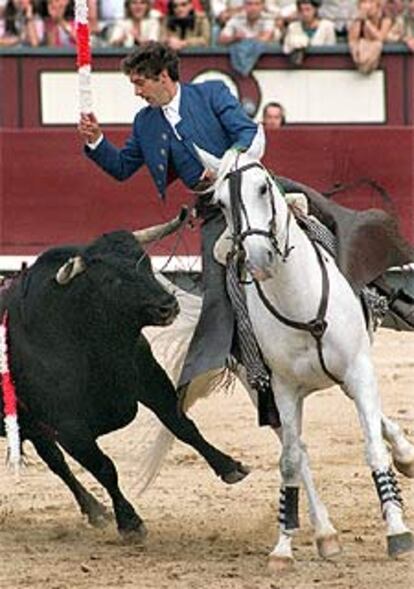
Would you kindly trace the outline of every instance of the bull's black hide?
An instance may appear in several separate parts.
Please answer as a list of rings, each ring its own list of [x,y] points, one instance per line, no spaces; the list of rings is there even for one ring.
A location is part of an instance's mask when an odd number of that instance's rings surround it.
[[[119,532],[142,535],[144,528],[142,521],[120,491],[114,465],[96,443],[96,437],[127,425],[135,417],[139,400],[151,409],[176,436],[200,452],[219,476],[227,482],[235,482],[246,475],[244,467],[206,442],[191,421],[177,410],[176,392],[164,371],[154,358],[147,342],[139,331],[146,325],[161,325],[171,322],[179,310],[176,299],[163,288],[152,273],[149,259],[132,233],[120,231],[102,236],[88,246],[55,248],[46,252],[12,284],[5,294],[3,303],[9,314],[9,343],[11,370],[19,401],[19,421],[23,439],[31,440],[40,456],[68,486],[91,523],[98,523],[105,514],[103,507],[78,482],[68,468],[59,445],[94,475],[111,495]]]

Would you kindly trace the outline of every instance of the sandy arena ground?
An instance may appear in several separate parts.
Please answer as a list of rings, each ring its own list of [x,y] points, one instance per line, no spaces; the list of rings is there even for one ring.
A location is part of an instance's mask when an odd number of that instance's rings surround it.
[[[0,465],[0,587],[6,589],[116,589],[122,588],[149,589],[307,589],[313,587],[335,589],[406,589],[414,587],[414,557],[392,562],[386,557],[384,527],[370,473],[365,465],[362,438],[354,408],[336,387],[309,398],[306,405],[305,434],[318,487],[339,532],[343,550],[342,555],[331,561],[323,561],[317,556],[307,515],[304,493],[301,508],[302,528],[295,541],[296,568],[282,577],[271,576],[266,569],[267,555],[276,540],[276,511],[279,482],[278,465],[279,446],[268,428],[257,428],[255,413],[245,393],[239,389],[230,396],[218,395],[198,404],[192,414],[209,440],[252,467],[252,473],[239,485],[228,487],[218,480],[200,458],[180,443],[176,443],[153,487],[139,499],[136,491],[139,418],[129,427],[102,439],[102,446],[115,460],[126,496],[136,505],[150,532],[144,546],[123,544],[113,524],[102,530],[90,528],[82,519],[69,492],[63,485],[35,456],[28,444],[31,466],[24,470],[20,484]],[[374,351],[386,414],[397,420],[414,442],[414,335],[383,331],[377,335]],[[407,523],[414,529],[414,482],[399,477],[406,504]],[[108,500],[98,484],[74,465],[75,471],[91,490],[108,504]],[[4,440],[0,440],[0,456],[4,456]]]

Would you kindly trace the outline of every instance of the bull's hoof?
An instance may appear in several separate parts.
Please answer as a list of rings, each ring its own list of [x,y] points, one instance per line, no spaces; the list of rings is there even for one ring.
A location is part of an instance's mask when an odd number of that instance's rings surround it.
[[[222,480],[227,484],[233,484],[237,483],[241,481],[250,473],[250,469],[246,466],[238,463],[235,469],[221,476]]]
[[[411,552],[414,550],[414,543],[413,536],[411,532],[408,531],[403,533],[394,535],[387,536],[387,545],[388,555],[392,558],[396,558],[402,556]]]
[[[320,537],[316,538],[316,543],[319,556],[325,559],[328,559],[338,555],[342,552],[341,546],[340,546],[337,533],[332,535]]]
[[[278,575],[282,573],[286,573],[292,571],[294,567],[294,560],[292,557],[284,556],[279,556],[274,554],[270,554],[268,558],[268,569],[271,574]]]
[[[147,536],[148,532],[145,525],[142,521],[137,528],[119,530],[121,536],[123,541],[127,543],[136,544],[140,544],[144,542]]]
[[[410,461],[411,462],[404,463],[394,459],[393,462],[396,469],[403,475],[408,478],[414,478],[414,460]]]

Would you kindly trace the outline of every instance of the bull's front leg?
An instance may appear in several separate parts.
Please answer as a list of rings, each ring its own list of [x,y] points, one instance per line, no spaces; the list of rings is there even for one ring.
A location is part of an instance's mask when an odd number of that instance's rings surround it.
[[[241,463],[217,449],[203,437],[192,420],[187,417],[178,407],[178,397],[174,388],[169,379],[161,367],[152,359],[151,366],[146,366],[144,381],[139,389],[137,400],[154,412],[160,420],[178,439],[194,448],[207,462],[218,476],[226,483],[231,484],[241,481],[249,473],[249,469]]]

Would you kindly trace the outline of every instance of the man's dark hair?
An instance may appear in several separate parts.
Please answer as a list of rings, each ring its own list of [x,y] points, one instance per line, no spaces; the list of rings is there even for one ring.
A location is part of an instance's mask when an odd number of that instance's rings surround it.
[[[157,79],[161,72],[166,70],[173,81],[179,81],[179,59],[177,53],[166,45],[158,42],[151,41],[142,44],[131,52],[121,63],[122,72],[126,74],[136,73],[142,75],[146,78],[153,79]]]

